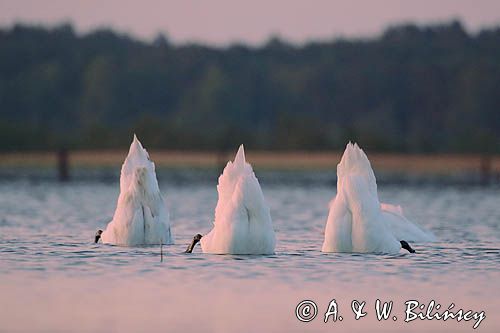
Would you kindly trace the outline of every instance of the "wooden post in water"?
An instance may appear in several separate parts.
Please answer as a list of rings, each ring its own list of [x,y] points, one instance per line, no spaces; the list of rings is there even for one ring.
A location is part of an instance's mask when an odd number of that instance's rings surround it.
[[[57,155],[58,177],[59,181],[61,182],[65,182],[69,180],[69,154],[67,149],[66,148],[62,148],[58,150]]]
[[[160,262],[163,262],[163,242],[161,239],[160,246]]]

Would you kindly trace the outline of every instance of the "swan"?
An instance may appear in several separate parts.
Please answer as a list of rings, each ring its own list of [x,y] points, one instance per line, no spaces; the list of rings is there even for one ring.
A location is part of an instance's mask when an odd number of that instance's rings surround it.
[[[349,252],[372,253],[398,253],[402,247],[412,253],[415,253],[407,241],[416,241],[421,242],[434,241],[435,237],[429,232],[425,231],[408,220],[404,215],[401,207],[388,204],[380,203],[378,197],[376,179],[367,156],[357,144],[349,142],[337,167],[337,194],[331,202],[325,229],[325,235],[322,252]]]
[[[149,155],[135,135],[130,147],[129,152],[121,168],[120,189],[117,205],[113,218],[104,231],[98,230],[95,236],[95,244],[101,239],[103,243],[127,246],[161,244],[173,244],[173,240],[170,226],[169,215],[159,188],[156,176],[154,163],[150,160]]]
[[[221,254],[273,254],[275,247],[275,237],[269,208],[265,200],[259,183],[250,164],[246,162],[243,144],[241,145],[233,162],[229,161],[220,176],[217,188],[219,198],[215,211],[215,218],[213,229],[205,236],[198,234],[194,237],[186,252],[190,254],[198,241],[204,253]]]

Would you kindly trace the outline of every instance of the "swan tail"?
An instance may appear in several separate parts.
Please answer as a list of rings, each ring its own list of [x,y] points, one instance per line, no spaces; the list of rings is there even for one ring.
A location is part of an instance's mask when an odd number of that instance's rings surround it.
[[[344,178],[351,175],[362,176],[368,185],[370,193],[377,195],[377,188],[376,179],[370,163],[365,153],[357,144],[349,142],[347,145],[340,162],[337,166],[338,188],[341,188]]]
[[[154,163],[150,159],[148,153],[135,134],[127,156],[122,166],[120,178],[120,193],[113,219],[103,233],[102,240],[106,242],[123,245],[156,244],[173,244],[168,211],[160,192],[156,176]]]

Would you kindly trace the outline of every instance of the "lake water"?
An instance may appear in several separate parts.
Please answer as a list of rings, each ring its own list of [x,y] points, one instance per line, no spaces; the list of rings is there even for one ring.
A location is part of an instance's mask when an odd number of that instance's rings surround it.
[[[191,255],[182,254],[195,233],[207,233],[210,229],[217,197],[215,177],[212,182],[159,182],[170,211],[176,245],[163,247],[163,263],[159,246],[127,248],[93,243],[94,233],[111,219],[118,194],[118,182],[89,181],[60,184],[49,181],[3,180],[0,185],[0,332],[193,332],[273,332],[392,331],[473,331],[474,321],[415,320],[405,323],[405,300],[416,300],[426,305],[433,299],[445,309],[454,303],[454,309],[484,311],[486,316],[477,331],[500,332],[500,187],[474,187],[379,185],[380,201],[402,205],[408,218],[435,232],[440,242],[429,244],[412,244],[417,251],[414,255],[401,251],[400,255],[324,254],[320,252],[329,200],[335,195],[335,185],[300,182],[261,183],[266,198],[269,202],[277,237],[276,254],[271,256],[202,255],[199,245]],[[297,303],[307,299],[317,303],[318,316],[309,323],[298,321],[295,312]],[[377,321],[375,311],[376,299],[394,301],[392,314],[388,320]],[[343,320],[322,322],[329,303],[334,298]],[[351,305],[352,300],[366,301],[364,318],[355,321]]]

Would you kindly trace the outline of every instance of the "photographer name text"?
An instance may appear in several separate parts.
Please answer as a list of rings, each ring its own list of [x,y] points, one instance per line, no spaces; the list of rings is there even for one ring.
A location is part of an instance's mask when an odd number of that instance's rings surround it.
[[[404,322],[409,323],[417,320],[426,321],[435,320],[442,321],[453,320],[464,323],[471,322],[473,329],[477,329],[486,317],[485,311],[464,310],[456,307],[454,303],[443,306],[432,299],[427,305],[416,300],[409,300],[404,303]],[[311,300],[303,300],[296,306],[295,313],[297,319],[302,322],[310,322],[316,318],[319,312],[317,304]],[[393,313],[394,305],[394,301],[387,301],[383,302],[377,298],[373,308],[377,321],[398,321],[398,316]],[[341,315],[337,301],[333,298],[326,307],[326,311],[322,313],[322,319],[324,323],[342,321],[345,319]],[[351,303],[351,310],[355,320],[361,320],[368,315],[368,307],[366,301],[353,300]]]

